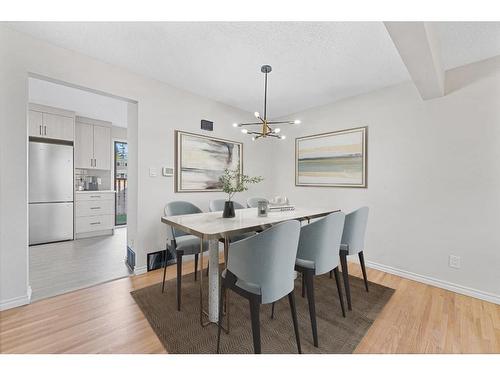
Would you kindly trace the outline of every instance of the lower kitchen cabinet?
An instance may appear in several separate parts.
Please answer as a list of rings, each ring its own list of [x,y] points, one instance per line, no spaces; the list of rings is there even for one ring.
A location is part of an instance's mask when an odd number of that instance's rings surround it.
[[[76,238],[83,238],[104,235],[110,235],[114,233],[115,196],[115,191],[80,191],[75,194],[76,199],[75,206],[75,226]]]

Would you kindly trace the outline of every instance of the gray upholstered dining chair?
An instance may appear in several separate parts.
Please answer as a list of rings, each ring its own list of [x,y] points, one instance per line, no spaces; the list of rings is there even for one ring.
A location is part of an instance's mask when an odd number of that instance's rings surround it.
[[[210,200],[209,203],[209,210],[210,212],[223,211],[226,200],[224,199],[219,199],[215,200]],[[237,209],[244,209],[245,207],[239,203],[234,201],[233,202],[234,208]]]
[[[363,251],[364,249],[365,235],[369,210],[368,207],[362,207],[346,215],[344,229],[340,249],[340,258],[348,306],[348,310],[352,310],[351,298],[349,280],[347,260],[347,256],[358,254],[364,280],[366,292],[369,292]]]
[[[339,263],[338,250],[340,246],[344,226],[345,214],[341,212],[334,212],[314,222],[301,227],[295,270],[301,273],[305,283],[312,329],[314,346],[318,347],[318,338],[315,307],[314,290],[314,276],[322,275],[331,271],[335,274],[335,279],[342,313],[345,318],[345,311],[338,269]]]
[[[220,199],[216,200],[213,200],[209,201],[209,211],[212,212],[223,211],[224,209],[224,205],[226,201],[225,199]],[[234,235],[229,238],[229,242],[232,243],[248,237],[254,234],[256,232],[251,232],[242,234],[236,235]],[[244,206],[237,202],[233,201],[234,207],[236,210],[245,208]],[[225,250],[225,256],[226,258],[227,254],[228,249],[226,247]],[[225,247],[226,246],[228,245],[224,243]],[[221,240],[222,243],[225,240]]]
[[[294,294],[294,281],[295,275],[294,266],[301,225],[298,221],[293,220],[278,224],[268,229],[233,244],[228,256],[228,264],[222,275],[222,286],[220,291],[219,308],[219,325],[217,341],[217,353],[219,353],[223,315],[222,309],[226,289],[231,289],[241,296],[249,300],[254,350],[256,354],[261,353],[260,326],[260,305],[272,303],[288,295],[298,352],[301,353],[300,339],[299,335]]]
[[[256,197],[251,197],[247,199],[247,208],[254,208],[258,207],[258,202],[260,201],[264,201],[269,202],[266,198]]]
[[[181,304],[181,292],[182,270],[182,259],[184,255],[194,255],[195,259],[195,268],[194,277],[197,281],[198,255],[200,252],[200,239],[193,235],[188,234],[177,229],[167,226],[167,249],[171,249],[175,252],[177,260],[177,308],[180,312]],[[191,214],[202,213],[201,209],[189,202],[183,201],[174,201],[166,204],[164,211],[166,216],[173,216]],[[165,256],[162,289],[163,294],[165,286],[166,270],[167,265]],[[204,242],[203,247],[204,251],[208,250],[208,242]]]

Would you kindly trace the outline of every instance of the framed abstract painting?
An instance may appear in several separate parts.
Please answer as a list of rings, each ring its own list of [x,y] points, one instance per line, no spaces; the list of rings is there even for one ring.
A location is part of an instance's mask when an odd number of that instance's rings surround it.
[[[367,126],[345,130],[296,138],[295,151],[295,186],[355,187],[367,188]]]
[[[238,168],[243,172],[243,143],[185,132],[176,130],[175,135],[175,192],[218,192],[222,191],[219,179],[226,168],[234,170]]]

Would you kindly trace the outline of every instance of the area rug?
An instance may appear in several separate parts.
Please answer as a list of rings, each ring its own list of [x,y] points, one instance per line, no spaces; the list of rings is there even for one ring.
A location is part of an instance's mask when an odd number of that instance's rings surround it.
[[[350,277],[353,311],[346,310],[348,316],[342,317],[335,281],[326,275],[315,277],[315,294],[319,344],[318,348],[314,348],[307,299],[301,297],[300,277],[296,282],[295,292],[301,344],[303,353],[352,353],[394,292],[392,288],[369,282],[369,292],[365,292],[363,280],[356,277]],[[199,281],[195,282],[193,274],[183,276],[182,287],[182,304],[180,313],[176,308],[176,279],[166,281],[165,293],[161,293],[161,283],[131,292],[132,296],[141,309],[168,353],[177,354],[199,354],[216,353],[217,326],[212,325],[202,328],[199,322]],[[297,350],[288,300],[286,297],[276,303],[274,319],[271,319],[271,305],[262,305],[260,312],[262,353],[296,354]],[[253,353],[253,344],[248,301],[232,292],[229,297],[230,305],[230,330],[229,335],[223,332],[221,336],[221,353]],[[204,278],[205,287],[208,279]]]

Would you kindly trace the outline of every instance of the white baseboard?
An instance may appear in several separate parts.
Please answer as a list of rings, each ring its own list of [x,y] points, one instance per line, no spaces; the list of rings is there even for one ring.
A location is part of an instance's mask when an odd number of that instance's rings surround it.
[[[374,262],[369,261],[365,261],[367,267],[379,270],[391,274],[437,287],[457,293],[494,303],[500,305],[500,296],[494,294],[463,286],[442,280],[427,276],[425,276]]]
[[[143,266],[141,267],[135,267],[134,270],[134,275],[141,275],[147,273],[147,266]]]
[[[28,286],[27,293],[25,296],[11,298],[6,300],[0,301],[0,311],[10,309],[24,305],[30,304],[32,291],[31,286]]]

